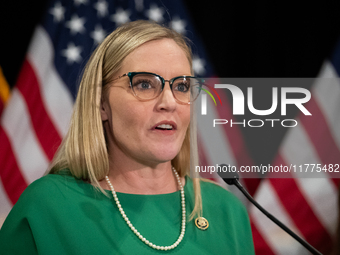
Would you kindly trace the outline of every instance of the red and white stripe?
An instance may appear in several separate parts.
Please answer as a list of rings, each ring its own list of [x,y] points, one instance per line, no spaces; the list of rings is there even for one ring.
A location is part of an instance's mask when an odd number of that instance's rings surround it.
[[[53,61],[54,56],[53,53],[52,43],[46,31],[41,27],[37,27],[30,47],[28,53],[28,60],[31,64],[38,79],[43,102],[47,113],[50,118],[53,125],[60,136],[64,136],[66,134],[71,117],[73,105],[73,100],[69,91],[61,79],[54,66]]]
[[[1,116],[0,135],[1,144],[0,153],[0,161],[2,165],[0,172],[1,183],[0,188],[0,200],[1,204],[0,211],[0,218],[4,219],[8,213],[11,207],[17,200],[22,192],[30,183],[43,175],[47,169],[48,165],[60,143],[62,138],[67,132],[68,125],[72,111],[73,101],[70,93],[56,71],[53,64],[53,46],[46,32],[42,27],[38,27],[35,32],[17,82],[9,102]]]
[[[267,179],[262,182],[254,198],[265,208],[280,220],[321,252],[328,253],[332,247],[332,237],[334,237],[338,213],[337,199],[339,179],[335,179],[335,174],[322,172],[317,174],[319,178],[301,178],[301,173],[291,173],[291,178],[285,179]],[[279,153],[273,165],[288,165],[293,164],[297,166],[305,164],[340,164],[339,140],[340,134],[339,126],[340,122],[339,111],[340,87],[337,74],[330,63],[326,63],[322,69],[320,77],[312,87],[312,98],[306,106],[312,114],[313,117],[303,115],[298,119],[299,125],[287,132]],[[256,208],[252,207],[251,213],[252,222],[259,232],[254,234],[257,254],[309,254],[303,247],[282,230],[260,213]]]
[[[229,121],[233,118],[226,94],[222,91],[218,91],[220,97],[223,105],[214,106],[213,100],[207,100],[207,108],[209,110],[207,115],[201,116],[201,111],[200,97],[198,100],[195,111],[196,116],[198,116],[197,120],[199,143],[200,164],[208,166],[216,166],[216,164],[225,164],[238,167],[242,165],[254,165],[249,155],[241,133],[237,126],[230,127],[229,125],[217,125],[213,128],[213,119],[225,119]],[[230,190],[235,194],[246,204],[247,204],[246,198],[233,186],[227,186],[217,173],[210,174],[204,173],[200,175],[205,178],[213,179],[225,188]],[[248,191],[253,195],[259,183],[260,179],[244,179],[240,176],[243,184],[247,187]]]

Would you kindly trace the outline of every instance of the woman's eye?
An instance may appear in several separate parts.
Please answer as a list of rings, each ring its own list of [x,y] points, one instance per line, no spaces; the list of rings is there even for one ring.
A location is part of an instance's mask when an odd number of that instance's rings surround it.
[[[188,92],[189,88],[189,85],[184,83],[181,83],[177,85],[175,89],[176,90],[180,92]]]
[[[150,82],[148,81],[139,81],[135,83],[134,83],[133,87],[140,90],[144,90],[151,89],[152,87]]]
[[[143,82],[139,84],[139,87],[142,89],[146,89],[151,88],[150,84],[145,82]]]

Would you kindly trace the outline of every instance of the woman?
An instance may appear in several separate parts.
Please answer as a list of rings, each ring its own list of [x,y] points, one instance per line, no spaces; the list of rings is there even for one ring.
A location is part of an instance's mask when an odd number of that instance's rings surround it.
[[[69,131],[52,162],[49,174],[36,181],[27,188],[7,218],[0,233],[0,243],[2,254],[152,254],[165,253],[173,254],[254,254],[253,246],[248,217],[245,209],[237,199],[227,191],[212,183],[189,177],[190,157],[194,167],[198,155],[189,147],[196,148],[194,124],[190,124],[190,105],[198,96],[201,84],[199,79],[192,76],[191,51],[182,36],[171,30],[156,24],[145,21],[136,21],[122,26],[109,35],[93,54],[87,65],[81,82]]]

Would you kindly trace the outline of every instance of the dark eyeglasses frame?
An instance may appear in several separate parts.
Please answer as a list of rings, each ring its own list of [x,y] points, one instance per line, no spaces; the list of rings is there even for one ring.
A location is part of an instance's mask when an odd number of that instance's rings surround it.
[[[129,77],[130,85],[130,87],[133,92],[134,96],[140,100],[141,101],[149,101],[154,99],[161,95],[165,85],[165,82],[169,82],[169,85],[172,92],[173,93],[172,89],[172,85],[176,79],[183,78],[192,78],[196,79],[200,81],[200,85],[198,94],[196,98],[192,101],[190,101],[187,103],[183,102],[179,100],[173,95],[176,101],[181,104],[190,104],[196,100],[200,93],[204,80],[200,78],[193,76],[189,76],[183,75],[185,76],[178,76],[173,78],[169,80],[166,80],[161,76],[157,74],[149,72],[128,72],[110,81],[112,82],[126,76]],[[148,74],[153,75],[157,77],[161,80],[162,84],[162,88],[160,94],[153,98],[149,99],[143,99],[139,97],[138,96],[133,89],[132,82],[134,76],[138,75],[139,74]]]

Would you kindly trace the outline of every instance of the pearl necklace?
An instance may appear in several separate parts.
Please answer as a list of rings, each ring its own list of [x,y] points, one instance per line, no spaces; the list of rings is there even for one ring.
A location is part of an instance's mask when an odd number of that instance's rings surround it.
[[[105,176],[106,181],[112,192],[114,199],[119,210],[123,218],[129,227],[136,236],[143,242],[147,245],[154,249],[161,250],[165,250],[165,251],[173,249],[177,247],[184,237],[186,225],[186,219],[185,200],[185,196],[183,187],[178,174],[174,167],[172,167],[173,172],[176,177],[181,193],[182,218],[182,221],[181,232],[176,242],[173,244],[169,246],[159,246],[154,244],[149,241],[139,233],[139,231],[134,227],[125,213],[119,201],[116,193],[107,175],[106,178]]]

